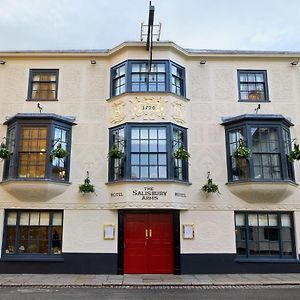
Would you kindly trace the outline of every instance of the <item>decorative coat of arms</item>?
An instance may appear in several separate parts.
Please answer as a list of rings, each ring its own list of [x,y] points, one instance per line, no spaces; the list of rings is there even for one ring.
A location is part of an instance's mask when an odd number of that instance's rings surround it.
[[[179,101],[175,101],[173,104],[173,114],[172,116],[174,120],[180,123],[185,123],[184,116],[184,104]]]
[[[117,101],[112,104],[111,117],[111,123],[113,123],[113,124],[121,122],[125,117],[124,106],[124,102],[122,100],[118,100],[120,101]]]

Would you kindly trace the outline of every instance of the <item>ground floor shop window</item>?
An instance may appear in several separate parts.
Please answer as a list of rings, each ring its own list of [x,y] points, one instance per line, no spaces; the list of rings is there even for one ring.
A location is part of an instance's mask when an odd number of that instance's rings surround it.
[[[3,249],[3,255],[8,256],[14,256],[43,255],[41,256],[57,255],[61,254],[62,240],[62,233],[63,227],[62,225],[63,215],[62,211],[15,210],[7,210],[5,213],[4,238]]]
[[[236,243],[237,253],[240,257],[253,258],[257,257],[264,258],[291,258],[295,257],[295,253],[294,230],[292,214],[288,212],[270,212],[266,213],[254,212],[236,212],[235,215],[236,237]]]

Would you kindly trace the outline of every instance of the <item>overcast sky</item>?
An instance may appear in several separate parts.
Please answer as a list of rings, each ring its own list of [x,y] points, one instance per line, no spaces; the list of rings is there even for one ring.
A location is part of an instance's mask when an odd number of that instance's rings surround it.
[[[148,19],[149,0],[0,0],[0,50],[90,49],[104,49],[111,48],[125,41],[138,41],[140,37],[140,24]],[[300,51],[300,0],[166,0],[151,0],[155,8],[155,23],[162,22],[161,40],[170,40],[185,48],[208,49],[266,50],[279,50]]]

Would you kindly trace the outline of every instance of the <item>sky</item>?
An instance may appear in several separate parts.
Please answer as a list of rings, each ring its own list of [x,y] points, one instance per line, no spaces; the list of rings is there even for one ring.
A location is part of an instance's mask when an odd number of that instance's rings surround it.
[[[125,41],[139,41],[141,22],[147,23],[149,6],[149,0],[0,0],[0,51],[11,50],[60,50],[83,49],[110,49]],[[300,0],[156,0],[152,0],[155,10],[154,24],[162,23],[161,41],[172,41],[184,48],[203,49],[236,50],[300,51]]]

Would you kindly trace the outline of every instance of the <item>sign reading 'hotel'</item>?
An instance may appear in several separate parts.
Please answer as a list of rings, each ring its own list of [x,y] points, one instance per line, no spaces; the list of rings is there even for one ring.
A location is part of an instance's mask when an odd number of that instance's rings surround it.
[[[141,190],[133,190],[132,193],[133,196],[140,196],[142,197],[141,200],[159,200],[160,197],[164,197],[167,195],[167,191],[158,191],[154,190],[154,187],[145,187]]]

